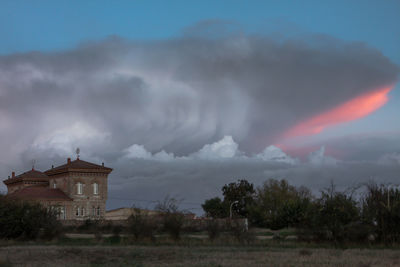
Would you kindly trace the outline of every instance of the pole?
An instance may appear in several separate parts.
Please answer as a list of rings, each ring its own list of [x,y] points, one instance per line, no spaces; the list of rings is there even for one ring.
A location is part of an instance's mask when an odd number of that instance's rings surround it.
[[[235,201],[231,203],[230,208],[230,219],[232,219],[232,207],[233,205],[238,203],[238,201]]]

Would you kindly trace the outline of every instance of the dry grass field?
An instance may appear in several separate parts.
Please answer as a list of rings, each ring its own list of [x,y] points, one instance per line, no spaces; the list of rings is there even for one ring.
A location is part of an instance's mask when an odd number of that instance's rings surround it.
[[[309,248],[305,249],[293,248],[276,248],[244,246],[233,246],[229,247],[217,246],[102,246],[44,246],[28,245],[26,246],[9,246],[0,248],[0,266],[121,266],[247,266],[353,266],[357,267],[380,266],[400,266],[400,251],[387,249],[323,249]]]

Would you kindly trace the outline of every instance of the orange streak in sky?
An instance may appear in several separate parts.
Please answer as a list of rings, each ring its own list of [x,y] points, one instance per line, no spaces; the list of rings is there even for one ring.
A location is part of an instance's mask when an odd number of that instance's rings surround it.
[[[355,120],[366,116],[383,106],[388,100],[388,93],[392,90],[394,86],[388,86],[365,94],[357,97],[333,109],[313,117],[312,118],[298,124],[291,129],[284,135],[286,138],[298,136],[314,135],[319,133],[324,130],[324,128],[337,124]]]

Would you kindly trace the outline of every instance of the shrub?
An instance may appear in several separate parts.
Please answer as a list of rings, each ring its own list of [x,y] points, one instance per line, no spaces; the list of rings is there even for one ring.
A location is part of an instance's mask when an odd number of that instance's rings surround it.
[[[218,221],[216,220],[210,220],[206,222],[208,223],[207,224],[206,228],[208,235],[208,236],[210,240],[214,240],[218,238],[221,232],[221,227]]]
[[[153,240],[154,240],[154,232],[155,232],[157,228],[157,224],[153,216],[150,216],[147,211],[137,208],[132,209],[134,210],[133,214],[128,218],[128,229],[131,234],[135,237],[135,239],[149,238]]]
[[[318,241],[329,240],[339,243],[355,238],[355,239],[368,236],[361,233],[355,233],[356,226],[360,221],[359,210],[356,202],[351,195],[341,192],[334,191],[334,185],[330,189],[326,190],[321,193],[321,197],[314,202],[308,208],[303,219],[299,224],[299,238],[304,240],[307,235]]]
[[[231,220],[230,223],[230,231],[231,235],[241,243],[250,243],[254,241],[255,239],[255,234],[251,231],[246,230],[245,226],[238,220]]]
[[[114,225],[112,229],[112,235],[109,239],[110,243],[113,244],[119,244],[121,241],[121,237],[120,235],[123,229],[123,227],[119,225]]]
[[[371,228],[370,234],[375,235],[378,241],[381,241],[387,244],[400,241],[400,190],[381,185],[379,186],[374,183],[367,184],[367,192],[361,201],[362,203],[362,221]]]
[[[97,242],[101,242],[103,240],[103,236],[101,232],[102,231],[98,231],[96,232],[95,233],[95,239]]]
[[[61,225],[57,219],[57,213],[53,210],[47,209],[39,204],[20,201],[12,201],[0,196],[0,238],[9,239],[16,239],[33,240],[38,238],[47,239],[52,239],[61,233]]]
[[[179,210],[178,205],[179,201],[173,198],[167,196],[164,201],[157,204],[156,209],[162,213],[162,217],[163,229],[169,234],[172,239],[176,240],[180,239],[183,226],[184,222],[185,216],[184,212]]]

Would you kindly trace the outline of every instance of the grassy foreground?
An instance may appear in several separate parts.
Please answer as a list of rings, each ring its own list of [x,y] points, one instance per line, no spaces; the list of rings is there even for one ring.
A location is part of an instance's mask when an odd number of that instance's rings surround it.
[[[158,246],[59,246],[23,245],[25,246],[12,246],[0,247],[0,266],[354,266],[358,267],[379,266],[400,266],[400,250],[382,249],[348,249],[294,248],[285,248],[250,246],[181,246],[175,245],[167,246],[163,245]]]

